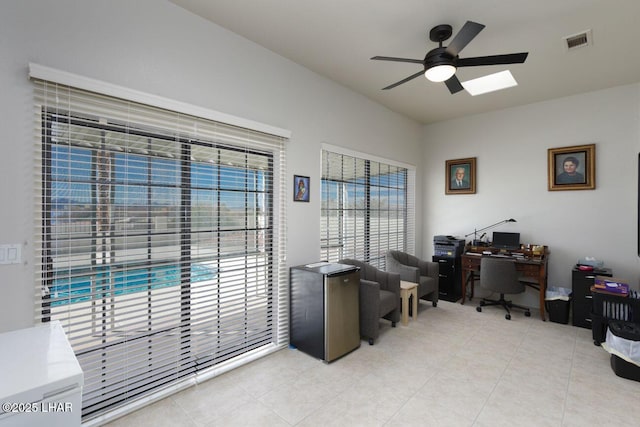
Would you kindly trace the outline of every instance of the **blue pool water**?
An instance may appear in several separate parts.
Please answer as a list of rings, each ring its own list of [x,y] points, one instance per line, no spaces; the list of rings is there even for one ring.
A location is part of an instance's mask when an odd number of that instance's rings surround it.
[[[170,265],[111,272],[107,266],[104,271],[83,276],[55,278],[50,288],[51,306],[57,306],[103,298],[113,295],[123,295],[138,292],[148,291],[149,286],[154,289],[180,285],[180,270],[178,265]],[[191,283],[215,279],[218,270],[200,264],[191,264]]]

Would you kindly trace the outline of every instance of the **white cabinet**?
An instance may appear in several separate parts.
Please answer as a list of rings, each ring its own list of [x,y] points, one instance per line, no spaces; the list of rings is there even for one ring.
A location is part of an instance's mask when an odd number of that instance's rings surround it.
[[[81,425],[83,373],[61,325],[57,320],[30,328],[0,334],[0,420],[0,427],[29,426],[68,427]]]

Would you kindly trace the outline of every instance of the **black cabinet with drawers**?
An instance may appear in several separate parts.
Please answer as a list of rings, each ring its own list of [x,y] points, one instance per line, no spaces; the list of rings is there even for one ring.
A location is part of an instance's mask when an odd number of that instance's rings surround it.
[[[458,301],[461,297],[462,292],[461,287],[461,257],[457,257],[433,256],[432,261],[438,263],[439,267],[439,299],[452,302]]]
[[[590,289],[594,282],[595,276],[607,276],[611,277],[612,273],[611,269],[600,269],[592,271],[583,271],[574,266],[572,273],[572,294],[573,304],[572,325],[591,329],[592,325],[591,315],[593,303]]]

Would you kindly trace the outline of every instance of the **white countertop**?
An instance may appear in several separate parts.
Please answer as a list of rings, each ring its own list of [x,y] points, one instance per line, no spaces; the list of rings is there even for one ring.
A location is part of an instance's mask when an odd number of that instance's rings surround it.
[[[61,325],[58,321],[53,321],[30,328],[13,331],[0,334],[0,402],[37,402],[42,400],[46,397],[75,387],[83,387],[83,373]]]

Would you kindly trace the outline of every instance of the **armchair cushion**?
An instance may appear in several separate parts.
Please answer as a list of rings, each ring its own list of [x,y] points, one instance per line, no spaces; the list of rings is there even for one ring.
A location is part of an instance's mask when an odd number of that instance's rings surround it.
[[[362,307],[377,307],[377,310],[360,310],[366,312],[368,311],[375,316],[374,320],[377,321],[378,318],[383,317],[388,313],[395,309],[397,305],[395,294],[394,292],[382,289],[378,282],[361,279],[360,298],[360,303]]]

